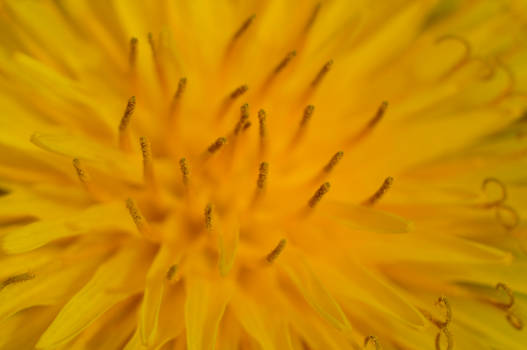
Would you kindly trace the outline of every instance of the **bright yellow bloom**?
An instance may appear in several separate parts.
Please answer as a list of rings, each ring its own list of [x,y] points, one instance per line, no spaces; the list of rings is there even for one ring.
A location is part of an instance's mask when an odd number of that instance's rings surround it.
[[[262,1],[192,0],[0,0],[0,349],[94,349],[282,350],[403,349],[524,350],[527,346],[523,310],[527,305],[527,190],[527,94],[527,6],[524,0],[387,0]]]

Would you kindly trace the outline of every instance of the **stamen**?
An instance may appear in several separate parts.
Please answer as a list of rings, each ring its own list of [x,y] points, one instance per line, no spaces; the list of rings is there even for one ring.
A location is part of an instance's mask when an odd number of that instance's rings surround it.
[[[510,300],[506,303],[499,303],[500,306],[506,309],[509,309],[513,307],[515,303],[515,298],[513,293],[511,289],[504,283],[499,282],[496,286],[496,288],[498,291],[500,290],[506,293]]]
[[[187,82],[187,78],[186,77],[182,77],[179,81],[177,90],[174,96],[174,98],[175,100],[180,99],[184,92],[186,87]]]
[[[140,233],[146,236],[149,235],[150,231],[147,223],[136,204],[135,201],[130,198],[129,197],[126,201],[126,206],[137,228]]]
[[[209,155],[211,155],[218,151],[222,146],[226,144],[227,140],[225,137],[220,137],[212,144],[208,147],[207,151]]]
[[[440,350],[442,349],[441,342],[442,334],[444,334],[446,338],[447,342],[447,345],[446,350],[452,350],[453,348],[453,340],[452,335],[447,327],[445,327],[440,329],[435,339],[435,344],[436,350]]]
[[[87,185],[91,182],[91,179],[87,171],[80,160],[81,159],[76,158],[74,159],[73,160],[73,165],[82,184],[86,186]]]
[[[511,325],[516,329],[518,330],[522,330],[524,326],[522,319],[521,319],[514,313],[510,310],[509,310],[506,316],[506,318]]]
[[[452,312],[450,304],[448,300],[445,296],[440,296],[442,297],[439,297],[436,303],[436,305],[440,306],[445,312],[445,319],[444,321],[439,323],[440,324],[440,328],[444,328],[448,326],[451,322],[452,318]]]
[[[384,115],[388,106],[388,102],[385,101],[381,103],[381,104],[373,118],[354,136],[350,139],[350,145],[353,145],[364,138],[364,137],[368,135],[380,121]]]
[[[138,39],[134,37],[132,37],[130,41],[129,63],[131,69],[132,69],[136,66],[137,55]]]
[[[229,96],[231,100],[233,100],[239,97],[245,93],[248,89],[248,85],[244,84],[234,90]]]
[[[150,141],[145,137],[140,137],[140,143],[143,159],[143,170],[145,183],[150,184],[154,184],[154,174],[152,154]]]
[[[319,12],[321,8],[321,2],[318,2],[315,6],[315,7],[304,28],[304,33],[306,33],[310,30],[313,25],[315,21],[318,16]]]
[[[220,120],[226,113],[237,98],[238,98],[248,91],[248,86],[245,84],[238,87],[229,94],[224,100],[220,106],[217,113],[217,119]]]
[[[315,207],[320,201],[324,195],[328,192],[330,188],[330,184],[329,182],[325,182],[315,193],[311,199],[309,200],[308,205],[311,208],[315,208]]]
[[[487,208],[491,208],[499,205],[505,202],[508,196],[507,191],[505,184],[501,181],[495,178],[490,177],[492,178],[485,178],[483,182],[481,187],[484,192],[486,191],[489,185],[489,184],[493,184],[498,185],[498,186],[500,190],[501,194],[498,199],[485,204],[484,207]]]
[[[128,101],[125,111],[121,119],[119,127],[119,143],[121,150],[125,151],[129,151],[131,149],[129,135],[129,125],[131,117],[135,110],[136,102],[135,96],[132,96]]]
[[[314,111],[314,107],[313,105],[309,105],[305,108],[304,112],[303,117],[301,121],[300,126],[302,128],[306,127],[312,116]]]
[[[496,65],[504,71],[507,77],[508,83],[504,90],[490,103],[494,104],[498,103],[506,97],[514,93],[515,88],[517,84],[517,79],[512,69],[501,60],[502,59],[497,58],[496,61]]]
[[[236,125],[234,131],[234,135],[238,135],[239,133],[245,126],[249,117],[249,106],[246,102],[246,104],[242,105],[240,109],[240,119]]]
[[[370,343],[374,344],[376,350],[381,350],[381,347],[379,342],[378,341],[377,337],[373,335],[370,335],[366,337],[364,341],[364,349],[366,349]]]
[[[171,265],[167,272],[166,277],[166,278],[168,281],[172,281],[178,270],[178,264]]]
[[[394,180],[393,177],[387,177],[381,186],[370,198],[363,202],[363,205],[371,206],[375,204],[379,199],[381,199],[391,186]]]
[[[290,51],[275,68],[273,72],[274,75],[276,75],[282,71],[296,55],[296,51]]]
[[[323,168],[323,171],[326,173],[330,173],[333,169],[340,161],[342,158],[344,154],[342,151],[340,151],[336,153],[335,154],[331,159],[327,165]]]
[[[257,15],[253,14],[245,20],[241,26],[235,33],[232,38],[232,42],[233,42],[239,39],[248,29]]]
[[[157,60],[157,50],[155,44],[155,42],[153,36],[151,32],[149,32],[148,35],[148,40],[152,53],[152,57],[153,55],[154,60]]]
[[[520,223],[520,218],[518,212],[513,208],[507,205],[500,204],[496,208],[495,214],[498,221],[507,231],[511,231],[517,227]]]
[[[190,171],[187,163],[186,158],[181,158],[179,161],[179,163],[182,175],[182,180],[185,187],[187,187],[188,186],[189,180]]]
[[[265,151],[266,141],[267,129],[266,116],[266,112],[262,109],[258,111],[259,127],[260,148],[260,156],[264,156],[263,155]]]
[[[10,277],[5,280],[1,283],[0,284],[0,291],[1,291],[5,288],[10,285],[19,283],[31,280],[35,278],[35,274],[34,274],[30,272],[26,272],[26,273],[21,274]]]
[[[269,170],[269,164],[266,162],[262,162],[260,165],[259,169],[259,173],[257,181],[257,188],[260,190],[264,190],[266,186],[267,178]]]
[[[311,87],[316,87],[322,80],[327,74],[330,70],[333,64],[333,60],[329,60],[331,61],[326,62],[319,72],[315,78],[311,83]]]
[[[205,226],[208,232],[212,230],[212,216],[213,208],[211,203],[208,203],[205,208],[204,212],[205,220]]]
[[[309,123],[313,115],[315,107],[313,105],[309,105],[305,107],[303,115],[296,133],[291,142],[290,148],[291,147],[298,143],[304,134]]]
[[[435,305],[440,307],[440,308],[444,310],[444,321],[439,320],[437,319],[433,316],[428,311],[424,310],[422,312],[426,318],[440,329],[445,328],[449,325],[452,319],[452,310],[447,298],[443,296],[436,301]]]
[[[282,70],[283,71],[290,62],[296,55],[296,51],[290,51],[275,67],[270,73],[262,85],[259,92],[260,96],[266,95],[265,94],[272,85],[275,79],[279,74]]]
[[[244,132],[248,129],[249,129],[252,124],[249,120],[248,122],[246,122],[243,126],[242,132]]]
[[[287,239],[281,239],[276,247],[268,254],[266,258],[267,262],[272,263],[275,261],[284,249],[287,241],[285,240]]]
[[[448,40],[458,42],[463,46],[465,51],[463,57],[459,59],[459,60],[445,75],[445,77],[451,74],[464,65],[469,61],[472,54],[471,44],[464,38],[456,35],[445,35],[440,37],[436,40],[436,44],[438,44]]]
[[[501,290],[506,293],[509,299],[508,302],[504,303],[498,302],[499,303],[493,302],[493,303],[500,308],[504,309],[506,312],[506,318],[509,323],[515,328],[519,330],[523,329],[523,322],[521,318],[520,318],[514,313],[513,308],[515,304],[515,299],[513,291],[504,283],[499,282],[496,286],[496,290]]]
[[[170,107],[170,117],[174,117],[176,113],[179,103],[186,88],[187,80],[185,77],[181,77],[178,83],[178,87],[172,99],[172,101]]]

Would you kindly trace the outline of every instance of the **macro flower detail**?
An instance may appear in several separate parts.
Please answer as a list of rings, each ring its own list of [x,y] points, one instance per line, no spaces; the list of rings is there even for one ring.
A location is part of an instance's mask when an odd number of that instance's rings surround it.
[[[256,1],[0,0],[0,304],[0,349],[253,350],[381,350],[524,350],[527,344],[525,332],[527,297],[527,181],[527,7],[522,0]]]

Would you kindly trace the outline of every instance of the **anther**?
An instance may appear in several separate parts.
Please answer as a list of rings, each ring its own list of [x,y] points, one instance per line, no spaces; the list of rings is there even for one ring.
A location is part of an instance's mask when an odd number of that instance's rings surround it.
[[[329,182],[325,182],[325,183],[321,185],[310,200],[309,199],[308,206],[311,208],[315,208],[325,194],[329,191],[330,187],[330,183]]]
[[[495,178],[489,177],[491,178],[485,178],[482,184],[481,189],[485,192],[490,184],[493,184],[498,186],[500,191],[500,195],[499,198],[484,205],[485,208],[491,208],[499,205],[505,202],[508,196],[507,191],[505,184],[501,181]]]
[[[330,173],[333,169],[340,161],[342,158],[344,154],[342,151],[338,151],[340,152],[335,153],[329,162],[323,169],[324,172],[326,173]]]
[[[266,257],[267,262],[272,263],[275,261],[284,249],[286,245],[286,239],[281,239],[278,244]]]
[[[129,197],[126,201],[126,206],[139,232],[144,235],[148,235],[149,233],[149,228],[147,223],[136,204],[135,201],[130,198]]]
[[[248,90],[248,86],[244,84],[245,85],[242,85],[237,88],[229,95],[230,99],[234,100],[244,94]]]
[[[269,170],[269,164],[266,162],[262,162],[260,165],[259,169],[259,173],[257,181],[257,188],[260,190],[264,190],[266,186],[267,178]]]
[[[296,51],[292,51],[287,54],[275,68],[273,72],[274,76],[275,75],[281,72],[289,63],[296,55]]]
[[[152,154],[150,141],[145,137],[140,137],[140,143],[143,159],[143,170],[145,183],[149,184],[153,184],[154,180],[154,174]]]
[[[374,116],[368,122],[356,135],[351,138],[350,143],[352,145],[356,143],[368,135],[381,120],[385,114],[388,106],[388,102],[382,102]]]
[[[369,198],[363,202],[363,205],[371,206],[375,204],[379,199],[381,199],[391,186],[392,185],[394,180],[393,177],[387,177],[384,181],[380,188]]]
[[[137,55],[138,39],[134,37],[133,36],[130,40],[130,45],[129,60],[129,64],[132,69],[136,66]]]
[[[208,147],[207,152],[211,155],[218,151],[222,146],[226,144],[227,140],[225,137],[220,137],[213,143]]]
[[[240,118],[235,127],[234,131],[234,135],[237,135],[245,126],[248,120],[249,116],[249,106],[246,102],[246,104],[242,105],[240,109]]]
[[[74,159],[73,160],[73,165],[77,173],[78,177],[82,184],[86,185],[85,186],[91,182],[91,179],[87,171],[81,161],[77,158],[76,158]]]
[[[256,16],[257,15],[253,14],[244,21],[241,26],[235,33],[232,38],[232,42],[233,42],[240,38],[248,29],[253,22]]]
[[[515,303],[515,300],[514,295],[511,289],[504,283],[499,282],[496,286],[496,288],[498,291],[500,290],[506,293],[509,299],[507,303],[499,303],[500,306],[506,309],[509,309],[513,307]]]
[[[379,342],[378,341],[377,337],[373,335],[368,335],[370,336],[365,337],[364,344],[364,349],[366,349],[370,343],[374,345],[376,350],[381,350],[381,347]]]
[[[331,61],[326,62],[319,72],[315,78],[311,83],[311,87],[314,87],[318,85],[327,74],[330,70],[333,64],[333,60],[329,60]]]
[[[10,277],[5,280],[1,283],[0,284],[0,291],[1,291],[5,288],[10,285],[19,283],[31,280],[35,278],[35,274],[34,274],[30,272],[26,272],[26,273],[21,274]]]
[[[445,327],[440,329],[435,339],[435,344],[436,350],[441,350],[442,348],[441,343],[442,333],[446,338],[447,343],[446,350],[452,350],[453,348],[453,339],[452,335],[447,327]]]
[[[179,161],[180,168],[182,175],[182,181],[185,187],[188,186],[190,171],[187,162],[186,158],[181,158]]]
[[[205,226],[208,231],[211,231],[212,229],[212,225],[213,217],[212,219],[213,213],[213,208],[211,203],[208,203],[205,208],[204,212],[205,222]]]
[[[166,278],[168,281],[172,281],[178,270],[178,265],[176,264],[172,265],[172,267],[171,265],[166,274]]]
[[[130,151],[129,126],[129,122],[130,124],[131,117],[134,112],[136,105],[136,101],[135,96],[131,96],[126,105],[125,111],[119,125],[119,144],[121,149],[126,151]]]

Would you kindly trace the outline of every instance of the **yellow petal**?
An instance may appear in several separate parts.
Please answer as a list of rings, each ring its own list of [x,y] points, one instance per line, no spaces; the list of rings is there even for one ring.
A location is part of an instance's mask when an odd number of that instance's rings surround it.
[[[31,142],[40,148],[59,155],[65,156],[71,159],[77,158],[82,159],[92,166],[99,168],[106,173],[111,174],[119,174],[119,178],[134,183],[141,183],[142,179],[142,170],[140,166],[126,155],[117,151],[111,147],[105,147],[101,144],[85,138],[80,135],[74,135],[70,132],[57,132],[53,133],[34,133],[31,137]]]
[[[288,261],[282,265],[288,275],[310,306],[316,311],[327,321],[336,328],[342,331],[350,331],[351,327],[347,318],[337,302],[335,300],[305,261],[300,256],[292,257],[292,254],[283,257]]]
[[[166,246],[163,246],[156,257],[147,275],[147,281],[141,306],[139,316],[139,329],[142,345],[148,345],[152,343],[156,334],[157,330],[161,306],[167,283],[167,272],[174,263],[175,255],[174,249]]]
[[[66,215],[70,215],[79,208],[85,206],[85,195],[80,188],[71,190],[63,187],[53,186],[14,187],[10,185],[6,186],[9,193],[0,197],[0,222],[8,223],[15,222],[26,219],[53,219]],[[56,200],[57,193],[61,193],[60,201]],[[0,184],[0,188],[4,187]]]
[[[44,245],[54,240],[61,238],[88,234],[103,233],[130,232],[135,235],[136,230],[130,217],[126,210],[125,204],[121,202],[114,202],[105,204],[95,205],[72,217],[64,219],[50,220],[41,221],[26,225],[6,233],[0,239],[0,244],[4,252],[11,254],[26,252]]]
[[[104,313],[117,303],[138,292],[144,287],[145,265],[152,255],[151,249],[146,249],[139,246],[129,246],[123,248],[120,253],[101,266],[90,281],[66,304],[40,339],[37,345],[38,349],[52,349],[57,346],[68,341],[81,332]]]
[[[34,307],[18,313],[7,320],[2,322],[2,327],[0,327],[0,348],[5,349],[33,349],[39,337],[58,312],[58,308],[55,306],[49,306],[45,307]]]
[[[63,266],[59,264],[40,270],[29,271],[34,274],[34,278],[27,281],[9,285],[4,288],[0,291],[0,321],[9,317],[19,311],[37,305],[52,305],[64,302],[66,298],[72,295],[78,286],[89,278],[89,274],[94,270],[103,257],[92,257],[88,261],[78,262],[69,266]],[[56,286],[62,286],[58,289]]]
[[[194,278],[190,278],[186,284],[185,321],[186,325],[188,350],[211,350],[215,348],[218,328],[227,304],[230,298],[230,291],[224,290],[225,286],[217,285],[205,280]]]
[[[255,339],[263,350],[272,350],[276,349],[293,350],[287,323],[283,320],[285,319],[277,317],[277,312],[273,315],[265,310],[266,309],[249,298],[241,295],[236,296],[237,303],[233,305],[235,314],[247,333]]]
[[[100,319],[93,323],[77,337],[71,341],[56,349],[57,350],[72,350],[103,349],[121,349],[123,344],[128,340],[136,325],[137,316],[136,311],[140,300],[139,296],[134,296],[119,303],[110,309],[109,311],[102,315]],[[108,336],[107,329],[112,329],[112,336]],[[41,335],[45,330],[43,328]]]

